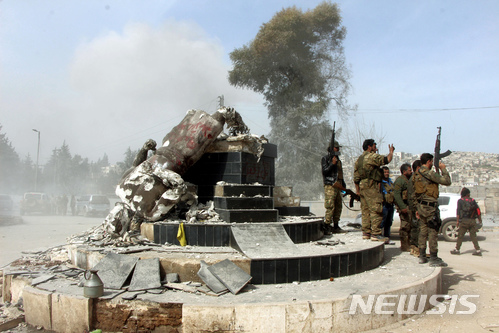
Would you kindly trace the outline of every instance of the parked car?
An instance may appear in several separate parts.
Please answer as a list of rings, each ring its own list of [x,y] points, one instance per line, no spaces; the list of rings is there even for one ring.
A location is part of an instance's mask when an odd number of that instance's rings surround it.
[[[460,198],[460,194],[450,193],[440,193],[439,199],[438,199],[442,224],[440,228],[439,233],[443,236],[446,241],[455,242],[457,241],[458,232],[457,231],[457,219],[456,217],[457,203]],[[393,222],[391,229],[391,234],[398,234],[400,227],[400,218],[398,213],[395,209],[394,215]],[[361,214],[358,214],[354,222],[361,224],[362,218]]]
[[[20,205],[20,215],[24,215],[30,213],[50,214],[53,210],[52,203],[49,196],[45,193],[33,192],[29,192],[24,194],[21,200]]]
[[[76,203],[76,215],[91,216],[105,216],[109,213],[110,209],[110,202],[106,195],[99,195],[93,194],[91,195],[87,195],[77,198]]]
[[[0,215],[3,216],[8,216],[12,215],[13,207],[13,202],[12,198],[8,195],[4,194],[0,194]]]

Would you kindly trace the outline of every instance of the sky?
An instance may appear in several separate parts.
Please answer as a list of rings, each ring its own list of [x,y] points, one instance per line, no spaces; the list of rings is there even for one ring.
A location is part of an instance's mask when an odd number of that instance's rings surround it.
[[[33,129],[40,132],[40,165],[47,162],[53,150],[67,143],[71,152],[93,161],[107,155],[111,164],[123,160],[127,148],[138,149],[149,137],[159,142],[181,120],[190,108],[214,113],[223,94],[225,105],[236,108],[254,135],[267,135],[270,128],[263,97],[251,91],[230,86],[227,77],[232,65],[228,54],[234,50],[250,43],[261,27],[283,8],[295,6],[305,11],[313,8],[322,1],[243,0],[134,0],[92,0],[78,1],[56,0],[1,0],[0,8],[0,132],[5,134],[22,160],[29,154],[34,161],[37,154],[38,134]],[[388,153],[388,143],[394,143],[396,151],[414,153],[433,152],[438,125],[442,127],[442,150],[499,153],[496,143],[499,111],[499,2],[494,0],[449,0],[419,1],[391,0],[337,0],[347,33],[344,43],[345,56],[352,75],[349,103],[358,107],[348,120],[339,119],[333,106],[328,117],[346,132],[373,128],[384,140],[379,152]]]

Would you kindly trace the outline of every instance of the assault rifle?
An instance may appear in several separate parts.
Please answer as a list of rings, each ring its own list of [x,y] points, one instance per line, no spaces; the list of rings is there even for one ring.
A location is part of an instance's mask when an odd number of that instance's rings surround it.
[[[333,185],[333,187],[337,188],[340,190],[345,192],[344,197],[348,195],[350,195],[350,198],[349,207],[353,207],[354,203],[354,200],[359,201],[360,201],[360,197],[356,193],[351,190],[346,188],[339,183],[340,182],[335,182]]]
[[[335,123],[334,121],[333,126],[331,141],[329,146],[330,148],[329,154],[328,156],[330,160],[333,156],[339,156],[340,154],[339,152],[335,152],[334,150],[335,136]]]
[[[439,163],[441,159],[450,155],[452,151],[448,150],[444,153],[440,153],[441,147],[441,142],[440,138],[441,134],[441,127],[437,127],[438,131],[438,132],[435,145],[434,158],[434,163],[435,169],[437,174],[440,174]]]

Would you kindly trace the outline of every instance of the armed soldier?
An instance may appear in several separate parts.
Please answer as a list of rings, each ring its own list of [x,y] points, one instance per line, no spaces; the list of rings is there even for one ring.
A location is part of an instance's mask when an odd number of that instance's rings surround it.
[[[345,188],[345,181],[344,183],[342,164],[339,155],[340,146],[337,141],[334,141],[334,147],[328,146],[328,155],[322,157],[322,162],[321,160],[325,197],[324,206],[326,210],[324,221],[324,233],[328,235],[332,233],[343,233],[347,232],[339,227],[339,222],[342,210],[342,204],[341,187]],[[342,186],[335,186],[335,183],[337,183]],[[331,227],[331,222],[333,222],[333,227]]]
[[[401,222],[399,236],[400,234],[401,251],[406,252],[410,251],[410,237],[412,226],[412,214],[409,209],[408,194],[408,188],[409,180],[412,174],[411,164],[405,163],[400,167],[401,176],[398,177],[394,183],[394,200],[398,210]]]
[[[416,215],[419,220],[420,229],[419,240],[419,263],[422,264],[429,262],[426,256],[426,246],[427,240],[430,251],[430,266],[437,267],[446,267],[447,265],[442,259],[437,256],[438,252],[438,233],[441,225],[440,214],[438,205],[439,189],[439,184],[448,186],[451,185],[451,179],[444,163],[440,161],[439,168],[442,172],[442,176],[432,171],[433,163],[433,155],[428,153],[423,153],[420,158],[422,166],[412,177],[416,202]]]
[[[383,196],[380,190],[380,185],[382,177],[382,171],[379,167],[390,163],[393,157],[394,146],[389,144],[389,154],[385,156],[377,154],[376,142],[372,139],[366,139],[363,144],[363,154],[357,160],[355,164],[354,175],[354,182],[356,187],[357,193],[360,197],[362,214],[362,223],[363,239],[370,239],[373,241],[380,241],[387,242],[388,238],[382,236],[380,227],[383,217]]]

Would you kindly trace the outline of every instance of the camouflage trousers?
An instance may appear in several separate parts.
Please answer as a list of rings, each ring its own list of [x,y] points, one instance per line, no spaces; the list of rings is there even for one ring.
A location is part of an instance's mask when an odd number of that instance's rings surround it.
[[[411,220],[412,223],[410,235],[410,245],[414,245],[415,247],[419,247],[419,221],[415,216],[415,214],[413,214],[412,221]]]
[[[380,226],[382,222],[383,216],[383,197],[376,185],[370,186],[366,183],[361,182],[360,187],[360,195],[362,218],[362,227],[363,235],[368,235],[372,236],[381,235],[381,231]]]
[[[324,206],[326,210],[325,213],[325,224],[331,224],[332,221],[334,225],[337,225],[340,219],[342,210],[342,201],[341,190],[336,188],[331,185],[324,185],[325,197]]]
[[[467,231],[469,231],[471,240],[474,246],[475,250],[480,250],[480,247],[477,240],[476,231],[477,233],[476,223],[475,219],[465,218],[459,222],[458,237],[456,247],[459,250],[461,247],[463,239]]]
[[[438,208],[418,204],[417,207],[420,219],[419,220],[419,246],[418,246],[420,250],[428,248],[426,244],[428,242],[430,253],[434,253],[438,252],[438,231],[433,228],[429,226],[429,221],[432,221]]]

